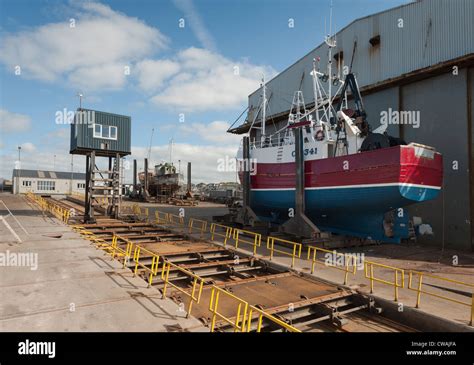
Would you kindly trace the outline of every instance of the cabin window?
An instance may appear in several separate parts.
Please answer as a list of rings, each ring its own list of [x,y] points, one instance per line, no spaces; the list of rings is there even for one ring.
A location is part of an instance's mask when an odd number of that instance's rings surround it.
[[[110,126],[98,124],[94,124],[94,138],[99,138],[117,140],[117,127],[115,126]]]
[[[85,189],[85,183],[77,183],[77,188],[80,189]]]
[[[22,185],[26,187],[31,187],[31,183],[33,182],[30,181],[22,181]]]
[[[102,125],[98,124],[94,124],[94,137],[97,138],[101,138],[102,136]]]
[[[113,126],[112,125],[109,129],[110,134],[110,138],[113,139],[117,139],[117,127]]]

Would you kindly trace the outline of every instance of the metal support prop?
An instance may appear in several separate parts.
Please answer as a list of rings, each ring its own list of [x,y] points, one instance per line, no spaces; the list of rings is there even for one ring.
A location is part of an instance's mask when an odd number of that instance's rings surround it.
[[[192,188],[191,177],[191,162],[188,162],[187,165],[187,192],[191,193]]]
[[[304,155],[303,151],[304,147],[303,140],[303,133],[302,127],[294,128],[295,138],[295,164],[296,168],[295,175],[295,209],[294,216],[280,227],[282,231],[288,233],[301,237],[315,237],[320,231],[317,227],[305,214],[305,176]]]
[[[243,194],[243,206],[240,210],[237,216],[236,221],[244,225],[248,225],[253,226],[256,221],[258,221],[257,216],[251,207],[250,191],[251,191],[250,164],[250,138],[246,135],[243,139],[243,156],[242,165],[241,169],[243,174],[242,184]]]
[[[148,160],[146,157],[144,160],[144,195],[147,196],[148,194]]]
[[[137,189],[137,161],[138,160],[134,159],[133,166],[133,190],[136,191]]]

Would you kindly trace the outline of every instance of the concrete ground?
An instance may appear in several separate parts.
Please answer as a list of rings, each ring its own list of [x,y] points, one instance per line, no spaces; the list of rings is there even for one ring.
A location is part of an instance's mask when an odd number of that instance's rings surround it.
[[[176,304],[168,299],[163,300],[156,289],[148,289],[142,279],[133,277],[130,271],[122,268],[120,264],[94,248],[68,227],[54,218],[44,216],[25,199],[6,193],[0,195],[0,255],[13,257],[17,254],[37,254],[37,262],[33,259],[29,264],[37,267],[36,271],[26,267],[13,266],[11,259],[8,266],[0,260],[0,286],[2,294],[0,301],[0,331],[207,331],[196,318],[186,319]],[[415,307],[417,293],[406,288],[408,277],[406,272],[410,269],[465,282],[474,286],[474,253],[444,250],[416,245],[380,245],[340,249],[336,251],[363,255],[366,260],[405,269],[405,288],[399,290],[400,312],[406,306]],[[470,306],[423,294],[419,310],[467,326],[470,315]],[[467,287],[436,279],[424,278],[424,290],[467,303],[471,303],[473,287]],[[344,273],[322,263],[316,265],[314,276],[339,284],[343,283]],[[189,217],[208,219],[222,210],[225,214],[227,207],[185,207]],[[355,275],[349,274],[348,285],[364,293],[370,293],[370,283],[360,267]],[[389,300],[394,300],[394,287],[375,282],[374,295]],[[304,251],[302,258],[295,261],[295,269],[310,274],[311,264]],[[375,277],[389,281],[393,281],[393,270],[375,267]],[[281,253],[275,253],[274,262],[290,267],[291,258]],[[269,260],[269,253],[263,241],[257,254]],[[157,209],[177,213],[179,207],[161,207]],[[248,252],[252,247],[242,243],[241,248]]]
[[[175,303],[167,298],[163,300],[157,289],[147,288],[145,282],[131,273],[129,269],[122,269],[121,265],[93,247],[67,226],[56,219],[44,216],[23,197],[14,196],[4,192],[0,197],[0,331],[150,331],[154,332],[173,331],[209,331],[196,318],[185,319],[185,315]],[[23,257],[22,267],[16,261]]]

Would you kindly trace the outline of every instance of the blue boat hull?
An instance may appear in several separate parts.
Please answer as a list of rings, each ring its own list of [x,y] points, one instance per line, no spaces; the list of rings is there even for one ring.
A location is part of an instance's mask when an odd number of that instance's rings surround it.
[[[306,214],[321,230],[341,234],[387,242],[397,243],[409,237],[409,215],[403,208],[416,202],[434,199],[439,193],[439,189],[409,186],[392,185],[388,186],[355,187],[343,188],[307,189],[305,193]],[[251,206],[261,220],[280,224],[291,218],[291,207],[295,206],[295,189],[269,190],[251,190]],[[386,213],[394,210],[393,219],[392,236],[386,237],[384,227],[384,217]]]

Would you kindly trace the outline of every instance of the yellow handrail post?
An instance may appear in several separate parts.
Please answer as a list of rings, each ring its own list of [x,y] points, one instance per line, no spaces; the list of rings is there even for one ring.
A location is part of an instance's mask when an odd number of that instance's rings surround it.
[[[419,308],[421,297],[422,287],[422,283],[423,275],[420,275],[419,280],[417,294],[416,308]],[[410,273],[411,275],[411,272]]]
[[[370,267],[370,278],[371,282],[370,287],[370,292],[372,295],[374,288],[374,281],[373,268],[373,264],[371,264]]]
[[[394,280],[395,284],[394,286],[395,294],[395,301],[398,301],[398,270],[395,270],[395,276]]]
[[[137,274],[138,269],[138,265],[140,253],[140,246],[137,245],[135,248],[134,253],[135,268],[134,269],[134,276],[138,275]]]
[[[474,291],[472,294],[471,312],[471,313],[469,325],[471,326],[473,325],[474,313]]]

